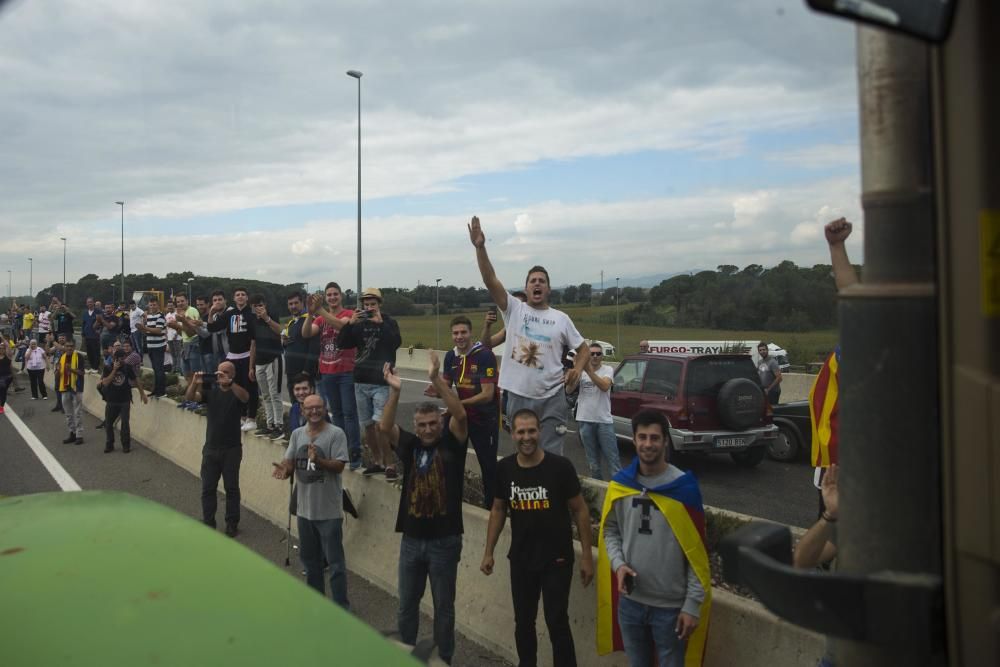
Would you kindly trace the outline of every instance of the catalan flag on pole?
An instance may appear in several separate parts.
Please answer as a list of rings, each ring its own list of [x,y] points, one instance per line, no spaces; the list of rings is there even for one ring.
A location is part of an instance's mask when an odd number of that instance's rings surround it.
[[[699,667],[703,664],[712,598],[710,567],[705,541],[705,515],[699,488],[693,475],[689,471],[671,483],[652,489],[646,489],[648,496],[663,514],[705,591],[705,597],[701,605],[698,626],[686,642],[684,667]],[[640,494],[644,490],[637,480],[639,459],[635,457],[631,465],[617,473],[608,487],[602,511],[598,545],[598,556],[596,579],[598,600],[597,629],[597,650],[599,655],[624,650],[617,615],[619,595],[616,576],[612,571],[604,540],[605,521],[616,499]]]
[[[839,419],[839,373],[840,347],[838,346],[827,359],[820,371],[809,393],[809,404],[812,432],[811,458],[813,466],[825,468],[838,463]]]

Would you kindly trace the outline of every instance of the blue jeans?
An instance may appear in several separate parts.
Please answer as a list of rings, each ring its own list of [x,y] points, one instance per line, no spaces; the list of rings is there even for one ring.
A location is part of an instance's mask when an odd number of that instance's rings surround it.
[[[201,366],[200,371],[206,373],[211,374],[215,373],[218,366],[218,362],[215,353],[201,353]]]
[[[183,343],[180,362],[174,366],[179,365],[182,373],[186,375],[202,371],[202,356],[200,350],[200,341],[196,338],[186,343]]]
[[[399,587],[398,629],[403,642],[412,645],[416,644],[419,622],[419,606],[429,576],[434,609],[434,639],[441,659],[450,664],[455,648],[455,602],[457,573],[462,547],[462,535],[457,535],[435,539],[418,539],[403,535],[401,542],[398,571]]]
[[[601,455],[607,461],[611,478],[622,468],[613,424],[609,423],[585,422],[578,422],[579,435],[584,448],[592,479],[603,480],[601,461]]]
[[[300,544],[300,557],[306,572],[306,584],[325,595],[324,575],[324,555],[330,567],[330,578],[331,598],[343,608],[348,609],[346,561],[343,545],[343,518],[313,521],[299,516],[297,520]]]
[[[320,376],[319,387],[319,392],[325,401],[333,419],[333,423],[346,432],[352,464],[356,458],[360,462],[361,450],[361,440],[354,383],[352,372],[342,373],[324,374]]]
[[[683,667],[686,642],[679,640],[676,633],[676,625],[680,609],[655,607],[643,604],[623,596],[619,598],[618,619],[625,652],[632,667],[645,667],[655,664],[661,667]],[[656,661],[654,664],[652,650],[655,644]]]

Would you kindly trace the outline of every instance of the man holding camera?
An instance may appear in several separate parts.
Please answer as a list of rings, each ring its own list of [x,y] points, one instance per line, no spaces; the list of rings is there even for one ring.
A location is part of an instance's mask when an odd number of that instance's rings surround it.
[[[131,366],[126,363],[126,353],[124,349],[118,349],[113,352],[111,365],[105,366],[101,383],[103,389],[102,394],[106,404],[105,408],[104,423],[106,438],[104,453],[114,452],[114,421],[120,419],[121,440],[123,453],[129,453],[131,449],[130,428],[130,410],[133,387],[137,388],[142,402],[146,404],[148,399]]]
[[[398,325],[395,320],[381,312],[382,294],[378,288],[366,288],[361,295],[362,310],[355,312],[347,324],[341,329],[337,344],[343,349],[357,349],[353,374],[359,421],[365,428],[365,439],[372,453],[373,464],[364,470],[365,475],[384,473],[387,480],[395,480],[398,476],[393,463],[393,455],[387,438],[377,427],[389,396],[389,387],[385,379],[383,370],[386,363],[394,368],[396,360],[396,351],[402,343]]]
[[[188,385],[185,400],[207,404],[206,440],[204,445],[201,469],[203,522],[212,528],[216,527],[217,487],[221,476],[226,494],[225,534],[233,538],[237,535],[240,516],[240,501],[239,472],[242,455],[241,413],[249,399],[249,392],[234,380],[236,376],[236,368],[229,360],[220,364],[216,373],[196,373],[193,382]]]

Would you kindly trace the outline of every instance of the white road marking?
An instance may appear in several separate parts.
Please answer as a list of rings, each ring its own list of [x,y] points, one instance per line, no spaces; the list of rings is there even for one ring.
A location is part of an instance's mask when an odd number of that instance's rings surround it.
[[[82,489],[79,485],[60,464],[34,434],[8,405],[5,410],[5,414],[18,432],[48,472],[63,491],[81,491]]]

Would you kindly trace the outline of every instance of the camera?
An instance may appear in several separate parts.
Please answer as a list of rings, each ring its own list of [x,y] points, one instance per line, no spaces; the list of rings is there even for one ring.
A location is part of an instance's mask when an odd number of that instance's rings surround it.
[[[373,316],[373,312],[369,310],[362,310],[358,312],[358,319],[371,319]]]
[[[215,383],[217,378],[215,373],[204,373],[201,377],[201,383],[203,388],[209,388]]]
[[[122,361],[126,358],[126,354],[124,350],[120,349],[114,351],[113,355],[113,359],[118,361]]]

